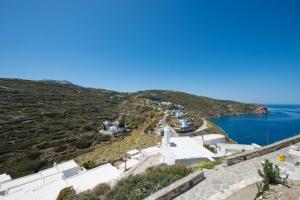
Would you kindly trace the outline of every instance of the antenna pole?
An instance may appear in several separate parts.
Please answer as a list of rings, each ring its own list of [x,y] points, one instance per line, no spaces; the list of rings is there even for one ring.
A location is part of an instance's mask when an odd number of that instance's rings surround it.
[[[267,131],[266,134],[267,146],[269,143],[269,131]]]

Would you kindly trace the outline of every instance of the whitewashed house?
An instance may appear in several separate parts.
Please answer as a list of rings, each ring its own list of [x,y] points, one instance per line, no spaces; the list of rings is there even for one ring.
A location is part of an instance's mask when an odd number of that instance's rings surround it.
[[[217,145],[218,153],[221,156],[227,156],[236,153],[244,151],[249,151],[254,150],[260,148],[261,148],[261,146],[253,143],[251,145],[243,144],[226,144],[222,143]]]
[[[164,132],[165,132],[164,136],[162,140],[161,149],[161,151],[163,162],[169,165],[180,164],[188,165],[192,165],[196,164],[201,160],[207,160],[214,161],[218,156],[218,155],[210,151],[204,147],[203,148],[203,143],[199,142],[199,140],[196,140],[191,137],[170,137],[171,134],[169,129],[165,128]]]
[[[207,144],[215,146],[219,143],[227,143],[226,138],[224,135],[216,134],[205,134],[207,135],[196,136],[192,138],[203,144]]]

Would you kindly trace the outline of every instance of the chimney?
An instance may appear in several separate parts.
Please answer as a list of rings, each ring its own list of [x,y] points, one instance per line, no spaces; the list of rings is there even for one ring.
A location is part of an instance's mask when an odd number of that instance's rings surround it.
[[[170,143],[170,129],[165,127],[164,130],[164,139],[165,145],[169,145]]]

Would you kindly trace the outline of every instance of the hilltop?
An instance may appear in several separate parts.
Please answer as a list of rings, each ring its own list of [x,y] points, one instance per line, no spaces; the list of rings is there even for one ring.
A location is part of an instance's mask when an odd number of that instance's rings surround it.
[[[196,118],[206,117],[206,118],[223,115],[232,115],[250,113],[259,113],[267,111],[263,106],[229,101],[217,100],[180,92],[157,90],[141,91],[134,93],[117,92],[103,89],[87,88],[76,85],[67,81],[34,81],[15,79],[0,79],[0,173],[5,172],[10,174],[14,177],[30,174],[48,166],[52,163],[76,157],[103,147],[112,151],[116,149],[110,149],[111,145],[115,146],[116,142],[128,139],[128,148],[152,145],[160,139],[155,136],[140,134],[146,129],[158,122],[163,115],[163,108],[155,104],[151,103],[153,100],[171,102],[185,107],[189,114]],[[121,137],[112,137],[98,134],[98,130],[102,125],[104,120],[123,120],[134,133]],[[102,161],[110,161],[107,159],[117,159],[117,152],[112,152],[113,156]],[[135,139],[134,135],[139,137],[135,143],[129,141]]]

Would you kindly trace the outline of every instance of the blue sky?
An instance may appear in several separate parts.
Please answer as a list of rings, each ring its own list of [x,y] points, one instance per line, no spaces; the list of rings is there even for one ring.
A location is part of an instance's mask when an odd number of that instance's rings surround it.
[[[214,1],[142,0],[114,1],[88,0],[35,0],[0,0],[0,77],[9,77],[38,80],[47,79],[68,80],[80,85],[128,92],[147,89],[168,89],[182,91],[217,98],[259,103],[300,103],[300,1],[251,0],[247,1],[233,0]]]

